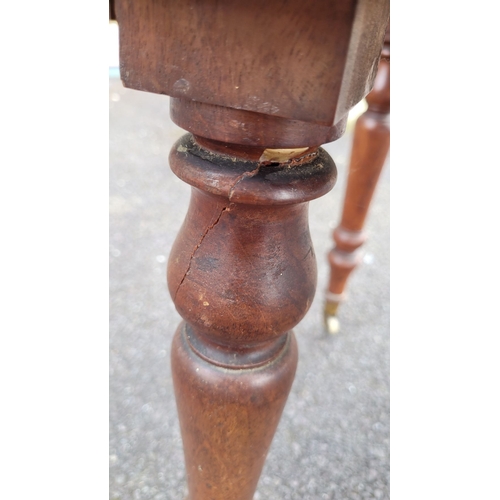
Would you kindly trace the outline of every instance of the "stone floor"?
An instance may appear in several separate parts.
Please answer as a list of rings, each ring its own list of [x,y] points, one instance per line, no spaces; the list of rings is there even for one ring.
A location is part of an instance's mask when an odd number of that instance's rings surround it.
[[[168,97],[124,89],[118,78],[110,79],[110,500],[182,500],[186,491],[182,447],[170,373],[170,345],[174,331],[180,320],[166,288],[165,268],[169,252],[187,209],[190,188],[172,174],[168,166],[168,155],[173,142],[184,133],[169,120]],[[299,363],[295,381],[261,476],[254,500],[389,499],[389,164],[383,171],[367,223],[368,240],[363,264],[352,276],[348,290],[348,300],[338,312],[342,330],[335,336],[325,334],[322,324],[322,302],[328,276],[327,252],[331,245],[331,231],[339,219],[352,136],[350,127],[343,138],[325,146],[337,164],[340,178],[332,192],[310,204],[310,226],[318,263],[318,291],[310,310],[295,330],[299,346]]]

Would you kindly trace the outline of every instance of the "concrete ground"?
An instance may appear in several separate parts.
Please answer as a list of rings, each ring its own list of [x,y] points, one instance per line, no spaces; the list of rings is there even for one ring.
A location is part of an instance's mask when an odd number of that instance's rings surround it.
[[[173,142],[184,133],[169,120],[168,97],[124,89],[118,78],[110,79],[110,500],[182,500],[186,492],[182,446],[170,372],[170,346],[173,334],[180,320],[166,288],[165,268],[169,252],[187,209],[190,188],[174,176],[168,166],[168,155]],[[325,334],[322,324],[322,305],[329,272],[326,255],[331,245],[331,230],[339,221],[352,135],[350,129],[342,139],[325,146],[337,164],[340,178],[332,192],[310,204],[310,227],[318,262],[318,290],[310,311],[295,330],[299,346],[299,365],[294,383],[260,480],[254,500],[389,499],[389,164],[383,171],[367,223],[368,240],[363,265],[352,274],[348,289],[348,299],[338,312],[342,330],[335,337]]]

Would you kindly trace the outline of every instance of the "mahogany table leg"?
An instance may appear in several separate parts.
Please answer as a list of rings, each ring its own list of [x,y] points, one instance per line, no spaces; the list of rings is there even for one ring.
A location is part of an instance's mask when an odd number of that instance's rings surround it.
[[[190,133],[173,146],[170,159],[173,172],[192,187],[192,198],[186,219],[171,252],[168,269],[168,286],[175,305],[183,320],[173,340],[172,370],[186,461],[190,500],[251,500],[269,447],[294,378],[298,350],[291,329],[302,319],[312,302],[316,284],[316,265],[307,222],[308,202],[332,189],[336,175],[335,164],[319,146],[343,135],[349,110],[367,94],[372,86],[389,14],[389,0],[317,0],[310,9],[302,1],[202,2],[191,0],[115,0],[114,9],[120,28],[120,72],[125,87],[171,96],[171,120]]]
[[[378,180],[389,150],[390,136],[389,127],[390,89],[389,37],[387,34],[373,90],[367,97],[368,109],[356,122],[355,130],[342,216],[340,224],[333,232],[335,246],[329,253],[330,277],[324,310],[325,325],[330,333],[337,333],[339,329],[337,310],[340,303],[343,299],[346,283],[351,273],[360,261],[361,255],[359,249],[366,239],[363,227]]]
[[[177,331],[172,345],[172,371],[185,454],[190,500],[251,500],[295,375],[297,360],[297,345],[291,330],[307,312],[314,296],[316,285],[316,262],[308,227],[308,202],[331,189],[336,179],[336,168],[328,154],[320,148],[308,152],[294,163],[263,162],[237,154],[224,154],[209,148],[215,144],[187,134],[174,145],[170,157],[171,167],[175,174],[193,186],[190,206],[184,223],[171,252],[168,268],[168,286],[178,311],[184,319]]]

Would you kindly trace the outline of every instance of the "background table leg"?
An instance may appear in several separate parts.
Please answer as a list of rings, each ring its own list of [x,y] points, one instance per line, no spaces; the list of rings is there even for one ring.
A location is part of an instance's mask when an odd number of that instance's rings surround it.
[[[389,150],[390,136],[388,119],[390,108],[390,83],[389,42],[386,41],[373,90],[367,97],[368,109],[356,122],[347,184],[341,221],[333,233],[335,245],[328,255],[330,266],[330,278],[326,298],[324,312],[325,325],[330,333],[337,333],[339,329],[337,310],[340,303],[343,299],[347,281],[351,273],[360,262],[361,254],[358,250],[366,239],[363,227],[377,183]]]

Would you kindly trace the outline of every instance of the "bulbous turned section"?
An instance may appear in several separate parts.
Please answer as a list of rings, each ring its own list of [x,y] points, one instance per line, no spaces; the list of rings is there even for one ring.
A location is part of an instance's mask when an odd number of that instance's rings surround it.
[[[169,290],[178,311],[184,320],[177,330],[172,347],[172,372],[185,455],[190,500],[252,500],[265,459],[291,387],[297,366],[297,345],[291,329],[300,321],[310,307],[316,289],[316,263],[307,221],[308,202],[331,189],[336,179],[336,167],[323,149],[305,150],[303,156],[288,159],[284,149],[274,153],[285,161],[272,162],[273,155],[257,150],[239,154],[239,146],[226,146],[223,151],[232,151],[233,155],[223,154],[216,143],[211,150],[201,145],[189,134],[174,144],[170,158],[171,168],[179,177],[193,186],[191,200],[187,215],[170,255],[167,274]]]
[[[258,161],[243,160],[212,152],[201,147],[187,134],[174,145],[170,159],[171,169],[181,178],[193,186],[191,202],[186,218],[170,255],[168,270],[169,289],[179,314],[189,323],[196,334],[217,345],[242,349],[278,338],[301,320],[309,308],[315,293],[316,283],[316,262],[308,226],[308,201],[323,194],[334,186],[336,171],[334,163],[322,149],[317,150],[308,163],[296,166],[280,164],[262,166]]]

